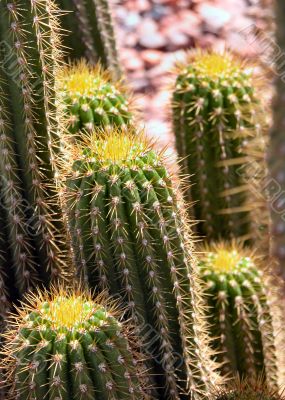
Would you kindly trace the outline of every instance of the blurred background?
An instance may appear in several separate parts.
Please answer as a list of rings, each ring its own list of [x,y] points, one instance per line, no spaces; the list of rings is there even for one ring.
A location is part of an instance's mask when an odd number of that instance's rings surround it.
[[[169,100],[169,87],[174,79],[171,74],[174,64],[182,58],[185,50],[195,47],[209,48],[222,51],[226,47],[256,62],[264,52],[264,45],[260,46],[260,41],[252,38],[248,31],[265,32],[268,37],[271,31],[267,29],[272,20],[271,0],[130,0],[114,1],[114,14],[117,26],[118,41],[120,48],[120,56],[128,76],[131,87],[136,95],[136,103],[142,111],[147,132],[158,139],[162,145],[166,144],[173,148],[174,139],[169,128],[169,120],[165,111]]]

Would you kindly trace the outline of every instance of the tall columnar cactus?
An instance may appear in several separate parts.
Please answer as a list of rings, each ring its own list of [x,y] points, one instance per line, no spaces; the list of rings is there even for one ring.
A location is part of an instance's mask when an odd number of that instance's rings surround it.
[[[0,146],[1,204],[0,208],[1,234],[1,269],[9,278],[15,289],[9,293],[14,301],[29,289],[40,284],[48,285],[62,278],[64,270],[64,247],[62,243],[63,226],[60,221],[61,215],[55,186],[54,167],[54,152],[57,145],[57,125],[54,90],[54,76],[57,67],[59,50],[58,43],[58,32],[56,16],[57,11],[51,0],[20,0],[16,1],[0,0],[0,39],[1,45],[0,62]]]
[[[58,92],[59,101],[64,104],[68,127],[70,133],[79,135],[83,130],[92,131],[96,127],[104,127],[105,129],[113,125],[118,126],[123,126],[131,122],[132,115],[131,115],[129,103],[126,92],[120,83],[112,83],[108,72],[103,70],[100,66],[93,67],[88,65],[84,60],[73,66],[63,69],[60,74],[58,81]]]
[[[191,175],[191,186],[188,193],[190,198],[193,202],[193,216],[198,222],[198,233],[210,239],[237,237],[248,238],[249,228],[248,208],[245,204],[248,187],[244,183],[240,172],[246,161],[244,144],[246,139],[253,134],[258,127],[254,122],[258,107],[252,73],[244,64],[229,53],[219,54],[197,50],[189,53],[186,62],[177,67],[177,78],[174,90],[172,107],[173,113],[173,122],[176,139],[176,145],[179,156],[183,158],[182,172]]]
[[[141,339],[141,345],[148,354],[151,364],[150,368],[159,389],[159,398],[180,399],[190,397],[185,393],[190,392],[193,400],[204,396],[217,379],[208,351],[205,334],[199,285],[196,280],[192,243],[183,214],[183,205],[177,188],[164,166],[163,155],[158,153],[141,135],[135,135],[133,131],[114,131],[103,137],[91,137],[74,155],[73,169],[68,171],[66,195],[69,224],[77,265],[81,268],[79,272],[93,289],[98,286],[115,295],[120,294],[128,307]]]
[[[57,0],[59,7],[67,13],[61,17],[62,25],[66,32],[64,34],[65,42],[68,57],[72,59],[80,59],[84,57],[90,62],[94,64],[99,61],[104,67],[109,69],[115,81],[121,77],[122,73],[119,60],[115,35],[114,31],[112,14],[110,9],[109,0]]]
[[[237,373],[248,378],[254,379],[264,372],[268,385],[277,390],[278,378],[278,370],[276,358],[275,339],[271,306],[271,296],[264,277],[255,264],[254,257],[245,255],[237,246],[228,247],[230,245],[219,244],[209,249],[199,261],[200,273],[203,280],[206,284],[208,297],[208,320],[212,327],[211,332],[214,348],[219,351],[218,360],[223,363],[221,369],[223,373],[233,376]]]
[[[270,139],[268,155],[269,177],[268,183],[269,193],[269,206],[271,211],[272,227],[271,231],[272,239],[272,253],[277,260],[279,265],[279,272],[283,279],[285,280],[285,191],[285,170],[284,166],[285,146],[284,132],[285,128],[284,123],[284,113],[285,99],[284,95],[285,85],[285,67],[281,57],[276,56],[275,61],[277,74],[275,83],[276,89],[275,99],[273,105],[273,126],[270,135]],[[276,37],[278,48],[283,55],[285,48],[285,29],[284,25],[285,11],[285,4],[280,0],[276,0],[276,27],[277,25]]]
[[[20,400],[34,400],[51,399],[74,400],[86,399],[90,400],[103,399],[144,399],[148,398],[145,392],[145,370],[135,346],[130,329],[118,321],[114,307],[106,307],[106,302],[99,298],[93,301],[90,295],[69,293],[60,291],[51,295],[43,294],[32,297],[27,305],[23,306],[13,320],[11,328],[5,333],[6,341],[4,351],[7,355],[3,362],[7,371],[11,397]]]

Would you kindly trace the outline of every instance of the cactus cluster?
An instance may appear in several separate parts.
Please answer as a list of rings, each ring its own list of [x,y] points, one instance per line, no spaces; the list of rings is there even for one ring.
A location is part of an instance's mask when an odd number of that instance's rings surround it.
[[[80,62],[72,66],[63,69],[58,78],[58,85],[59,101],[63,103],[65,108],[64,113],[67,123],[69,133],[76,134],[80,139],[80,134],[83,130],[90,132],[96,127],[100,127],[106,129],[113,125],[122,127],[131,122],[132,116],[130,110],[129,101],[124,89],[120,83],[112,84],[108,71],[103,71],[102,67],[98,66],[94,67],[89,65],[84,61]]]
[[[134,344],[131,331],[118,321],[114,307],[107,307],[102,297],[94,300],[87,294],[83,294],[59,290],[50,295],[46,293],[31,296],[28,303],[24,304],[5,335],[7,342],[4,364],[8,371],[11,397],[20,400],[37,400],[48,399],[75,400],[86,399],[90,400],[101,399],[146,399],[144,376],[144,367]]]
[[[199,222],[197,228],[199,234],[210,240],[216,240],[221,238],[238,237],[248,239],[250,235],[250,227],[246,202],[246,193],[249,189],[238,170],[246,162],[245,151],[245,142],[259,126],[255,123],[255,118],[258,108],[257,96],[253,82],[252,70],[241,61],[229,53],[220,54],[197,50],[189,53],[186,62],[177,67],[177,77],[173,95],[172,109],[173,113],[173,123],[177,149],[179,156],[183,158],[182,172],[191,175],[191,185],[188,193],[193,205],[193,217]]]
[[[264,165],[264,122],[253,69],[228,52],[192,51],[178,68],[172,103],[173,121],[178,153],[182,160],[182,173],[193,177],[186,195],[192,202],[192,216],[197,222],[197,233],[207,238],[208,246],[197,262],[180,180],[168,172],[166,155],[136,129],[129,94],[123,84],[108,0],[0,0],[0,355],[0,396],[13,400],[124,400],[198,400],[209,398],[219,400],[277,400],[282,366],[276,346],[282,351],[281,340],[277,339],[277,327],[271,287],[266,273],[262,272],[256,257],[230,239],[238,237],[243,244],[257,244],[261,223],[267,228],[268,220],[263,197],[259,207],[257,197],[249,196],[251,186],[259,193],[267,171]],[[279,155],[284,155],[282,133],[284,118],[282,112],[284,81],[277,79],[280,105],[275,111],[276,120],[271,135],[269,162],[272,184],[266,185],[272,204],[274,251],[282,265],[285,253],[284,246],[283,195],[284,175]],[[64,39],[68,57],[78,62],[66,67],[61,63],[60,31]],[[75,267],[77,281],[63,282]],[[231,386],[221,391],[215,390],[228,377]],[[59,10],[55,3],[63,10],[61,30],[58,19]],[[7,318],[10,309],[16,309],[17,315]],[[123,304],[122,312],[117,312],[117,303]],[[285,7],[277,0],[282,16]],[[279,45],[285,39],[279,30]]]
[[[127,304],[142,340],[146,337],[149,342],[142,345],[150,354],[151,370],[155,377],[160,398],[178,399],[185,396],[189,390],[193,399],[207,393],[209,387],[215,383],[216,376],[208,352],[204,331],[204,324],[201,316],[200,291],[199,286],[195,279],[195,263],[192,244],[183,214],[183,203],[175,185],[164,165],[163,155],[156,151],[142,135],[135,135],[133,131],[114,131],[103,137],[94,135],[81,145],[74,155],[73,170],[66,178],[66,194],[69,226],[77,265],[79,272],[92,288],[99,286],[113,295],[120,295]]]
[[[1,182],[0,186],[1,256],[1,294],[6,300],[6,293],[3,288],[3,282],[8,280],[12,287],[8,294],[9,300],[15,301],[27,291],[38,285],[54,283],[63,277],[65,270],[64,266],[65,246],[63,242],[64,230],[55,179],[54,153],[58,142],[57,132],[58,124],[55,106],[54,81],[59,61],[57,10],[51,0],[29,1],[11,1],[1,0],[0,5],[0,39],[1,43],[0,64],[0,166]],[[3,299],[1,306],[6,304]]]
[[[256,264],[254,256],[245,254],[247,253],[234,244],[230,246],[221,243],[217,245],[212,245],[200,259],[199,264],[201,276],[206,285],[208,297],[208,318],[211,325],[211,334],[214,340],[213,345],[215,349],[219,351],[218,358],[222,364],[221,369],[223,374],[233,377],[238,373],[241,377],[246,376],[250,379],[256,378],[263,373],[269,386],[277,390],[278,386],[278,370],[276,358],[275,335],[271,306],[271,295],[266,283],[266,278]]]
[[[67,52],[68,58],[74,60],[78,60],[84,57],[92,64],[99,62],[103,65],[105,69],[109,69],[115,82],[122,77],[122,73],[119,61],[118,53],[109,0],[57,0],[60,9],[66,12],[61,20],[65,33],[63,37]]]

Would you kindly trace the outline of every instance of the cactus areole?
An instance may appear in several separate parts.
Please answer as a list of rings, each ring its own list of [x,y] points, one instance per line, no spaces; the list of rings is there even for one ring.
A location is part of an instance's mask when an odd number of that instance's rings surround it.
[[[8,363],[12,377],[12,385],[11,394],[20,400],[42,400],[47,399],[52,400],[107,399],[145,399],[145,396],[137,360],[132,352],[126,331],[114,315],[114,311],[106,309],[101,301],[97,302],[87,295],[70,294],[60,291],[54,295],[50,296],[43,295],[33,298],[32,303],[20,311],[20,315],[15,318],[14,328],[6,334]]]

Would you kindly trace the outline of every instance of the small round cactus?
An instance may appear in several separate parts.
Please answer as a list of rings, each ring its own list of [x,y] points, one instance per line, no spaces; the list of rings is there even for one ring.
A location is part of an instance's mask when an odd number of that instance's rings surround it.
[[[206,237],[208,241],[228,237],[248,239],[250,235],[250,218],[246,201],[249,188],[243,181],[241,170],[248,161],[245,153],[246,141],[259,132],[259,126],[256,122],[256,114],[259,109],[256,87],[253,75],[253,68],[246,67],[245,63],[227,52],[220,54],[206,51],[196,50],[189,53],[185,62],[177,67],[177,77],[174,89],[172,105],[173,123],[178,154],[183,160],[182,171],[191,177],[191,185],[188,192],[188,196],[193,203],[192,212],[194,219],[198,221],[197,230],[199,234]]]
[[[88,294],[76,293],[67,293],[63,289],[51,294],[38,294],[28,298],[28,303],[18,309],[19,314],[12,319],[12,326],[5,335],[6,339],[5,351],[7,355],[4,364],[9,375],[10,391],[11,397],[20,400],[39,400],[48,399],[52,400],[139,399],[148,398],[143,388],[145,376],[143,372],[143,368],[135,350],[131,332],[118,321],[116,309],[112,306],[107,308],[102,297],[95,300]]]
[[[253,255],[248,255],[235,244],[230,245],[220,244],[211,246],[201,258],[199,264],[201,276],[206,285],[208,306],[208,320],[212,327],[211,332],[213,339],[213,347],[220,352],[216,357],[221,364],[221,371],[225,375],[235,376],[238,372],[241,376],[256,377],[263,372],[267,382],[272,388],[276,388],[279,379],[275,343],[275,334],[271,306],[271,295],[264,274],[258,269]]]
[[[81,130],[91,131],[96,127],[123,126],[129,123],[132,118],[126,92],[121,86],[120,83],[116,84],[112,83],[108,73],[99,66],[90,66],[84,61],[69,67],[63,69],[58,80],[59,99],[65,104],[65,115],[68,125],[68,129],[71,134],[80,134]]]

